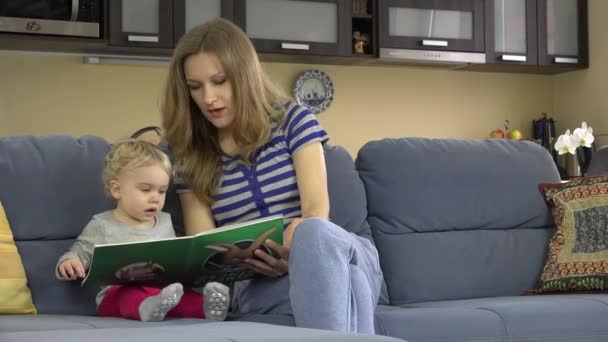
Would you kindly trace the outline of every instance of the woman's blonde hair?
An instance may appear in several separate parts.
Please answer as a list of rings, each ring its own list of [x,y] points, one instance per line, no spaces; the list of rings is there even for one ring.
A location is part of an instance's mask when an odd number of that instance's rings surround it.
[[[226,76],[232,87],[236,114],[232,126],[233,138],[239,149],[239,155],[242,161],[249,165],[254,151],[269,141],[274,125],[280,125],[285,117],[283,105],[287,100],[273,85],[263,70],[255,50],[250,40],[240,28],[226,20],[219,18],[193,28],[182,37],[175,48],[166,83],[164,97],[162,103],[162,126],[165,131],[165,137],[175,158],[181,177],[191,185],[195,194],[203,203],[211,205],[213,196],[219,185],[222,173],[221,164],[222,153],[219,142],[217,129],[205,118],[191,97],[185,78],[184,63],[187,58],[198,53],[213,53],[218,57]]]
[[[130,139],[118,143],[114,145],[105,157],[103,173],[103,180],[106,193],[110,196],[110,185],[112,180],[116,180],[123,172],[133,170],[142,167],[157,165],[161,166],[166,173],[171,177],[172,173],[172,168],[171,163],[167,155],[163,152],[154,144],[142,140]]]

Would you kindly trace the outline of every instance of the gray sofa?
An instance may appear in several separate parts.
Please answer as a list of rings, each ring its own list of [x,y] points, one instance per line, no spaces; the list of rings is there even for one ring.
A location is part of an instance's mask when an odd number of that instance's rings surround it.
[[[532,143],[501,140],[486,141],[404,138],[370,142],[361,149],[355,164],[343,148],[325,145],[331,205],[331,219],[346,229],[373,240],[378,248],[386,284],[376,315],[376,333],[411,341],[608,341],[608,295],[564,295],[522,296],[523,292],[536,286],[545,261],[548,242],[554,228],[549,212],[536,187],[541,182],[559,182],[558,172],[547,151]],[[113,318],[95,318],[94,291],[54,279],[53,268],[58,256],[67,248],[93,214],[112,207],[103,195],[100,174],[103,156],[110,146],[102,138],[89,136],[78,139],[66,136],[31,137],[17,136],[0,138],[0,199],[6,210],[26,271],[38,316],[0,316],[0,341],[144,340],[211,341],[392,341],[390,337],[340,333],[292,327],[294,321],[287,315],[232,316],[228,322],[208,322],[204,320],[174,319],[152,324]],[[180,207],[175,194],[170,191],[165,210],[171,213],[178,230],[181,225]]]

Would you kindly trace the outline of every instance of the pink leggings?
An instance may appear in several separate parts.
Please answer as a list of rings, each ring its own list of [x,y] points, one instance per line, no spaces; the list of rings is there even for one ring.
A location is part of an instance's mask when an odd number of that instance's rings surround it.
[[[139,305],[147,298],[159,294],[161,290],[160,288],[141,286],[116,285],[111,287],[104,297],[98,309],[98,316],[105,317],[119,317],[136,320],[140,320]],[[190,289],[184,289],[184,293],[178,305],[167,313],[166,317],[205,318],[203,310],[203,295]]]

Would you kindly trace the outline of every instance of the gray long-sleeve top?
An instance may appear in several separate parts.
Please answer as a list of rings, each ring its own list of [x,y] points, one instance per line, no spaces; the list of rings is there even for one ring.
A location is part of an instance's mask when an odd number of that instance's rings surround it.
[[[58,267],[60,263],[69,258],[78,258],[82,263],[86,271],[88,271],[92,256],[94,245],[105,244],[135,242],[162,239],[175,237],[175,233],[172,224],[171,217],[168,213],[160,212],[156,217],[156,224],[151,228],[147,229],[135,228],[116,219],[111,211],[108,211],[95,215],[87,225],[69,250],[59,258],[55,270],[56,277],[61,280],[65,280],[59,272]],[[99,305],[110,287],[106,285],[98,294],[96,298],[97,305]]]

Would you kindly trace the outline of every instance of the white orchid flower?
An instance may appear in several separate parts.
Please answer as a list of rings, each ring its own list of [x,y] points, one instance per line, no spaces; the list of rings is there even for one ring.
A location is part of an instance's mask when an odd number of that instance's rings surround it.
[[[567,153],[575,154],[575,150],[579,145],[579,141],[571,134],[569,128],[565,133],[559,136],[554,146],[555,150],[561,155]]]
[[[582,122],[582,127],[580,128],[576,128],[573,133],[572,135],[576,141],[579,146],[584,146],[589,148],[593,142],[594,141],[593,130],[591,127],[588,127],[586,122]]]

